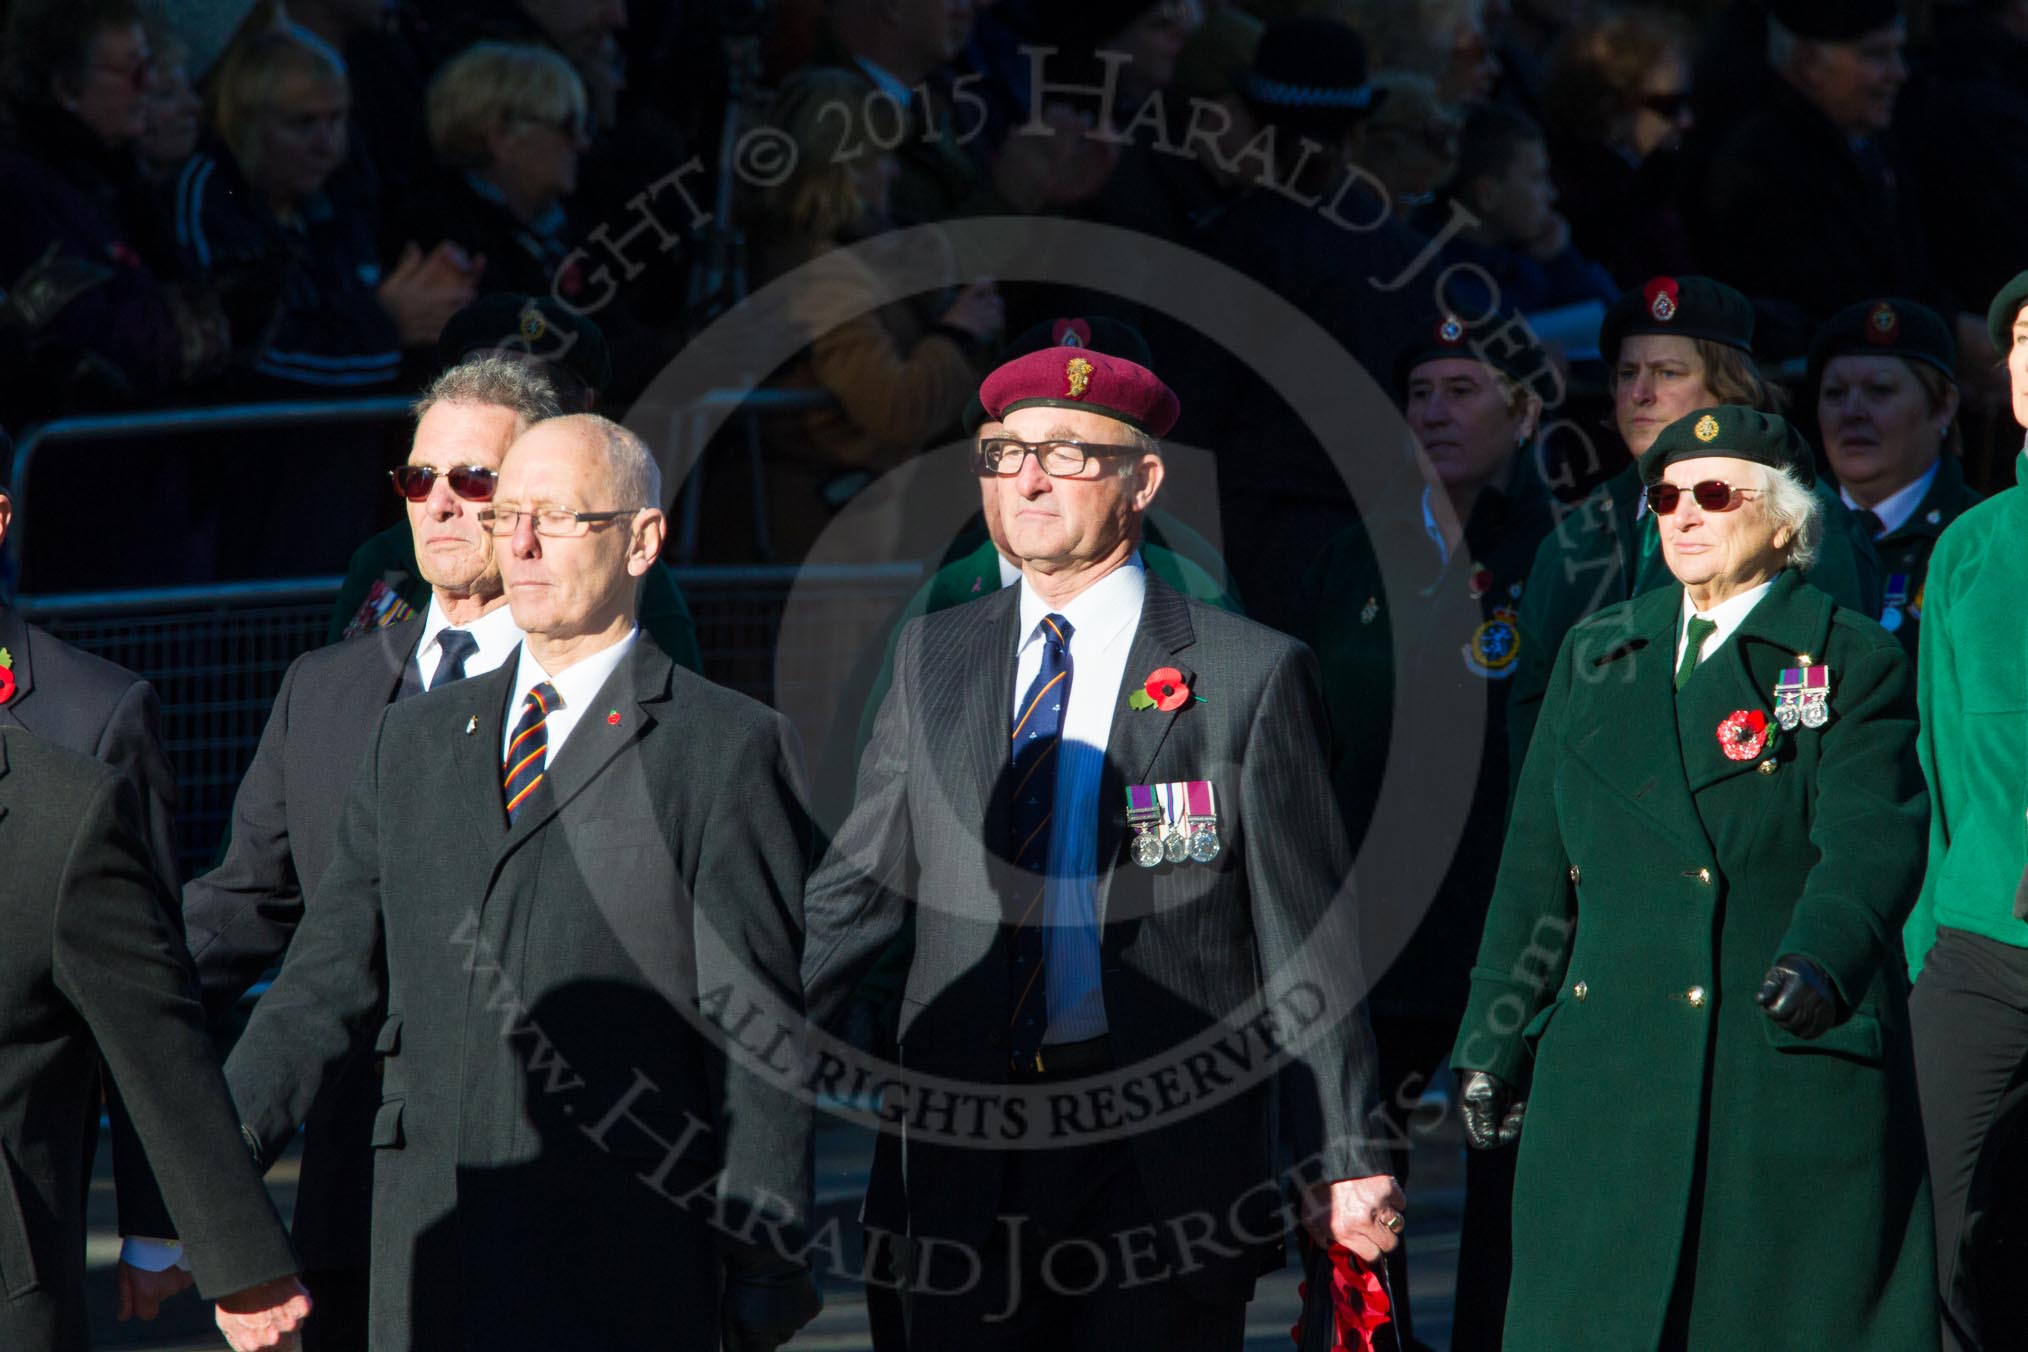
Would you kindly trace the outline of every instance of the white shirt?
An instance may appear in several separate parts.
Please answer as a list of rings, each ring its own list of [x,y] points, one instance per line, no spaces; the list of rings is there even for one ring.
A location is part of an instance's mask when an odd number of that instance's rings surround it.
[[[998,564],[1001,588],[1015,585],[1022,580],[1021,568],[996,550],[996,557]]]
[[[1717,628],[1706,636],[1699,652],[1699,665],[1705,662],[1727,640],[1770,589],[1775,579],[1771,578],[1767,582],[1730,598],[1700,616],[1716,624]],[[1686,587],[1684,594],[1676,644],[1676,668],[1681,669],[1687,638],[1687,626],[1691,617],[1698,614],[1693,607]]]
[[[1897,491],[1870,508],[1883,524],[1879,539],[1895,531],[1912,516],[1930,487],[1938,472],[1940,462],[1934,464],[1917,480]],[[1854,498],[1848,489],[1841,486],[1840,495],[1846,506],[1853,511],[1870,510]]]
[[[546,680],[555,687],[558,699],[548,710],[544,729],[547,747],[545,765],[551,765],[581,718],[590,710],[593,699],[633,645],[639,633],[638,625],[618,642],[574,664],[560,674],[551,675],[535,660],[527,644],[521,647],[513,694],[508,705],[502,736],[502,764],[529,691]]]
[[[523,635],[514,622],[510,607],[503,604],[461,628],[472,636],[479,647],[467,659],[464,670],[467,678],[495,670],[504,664],[522,641]],[[414,654],[425,690],[429,688],[443,655],[439,643],[442,633],[451,626],[433,594],[424,612],[423,633]]]
[[[1100,949],[1097,909],[1099,791],[1106,749],[1146,591],[1146,575],[1138,553],[1054,613],[1024,578],[1020,585],[1020,638],[1010,726],[1042,665],[1043,644],[1034,635],[1045,615],[1059,613],[1070,622],[1070,691],[1059,744],[1043,906],[1047,1022],[1044,1044],[1082,1041],[1108,1032],[1099,967]]]

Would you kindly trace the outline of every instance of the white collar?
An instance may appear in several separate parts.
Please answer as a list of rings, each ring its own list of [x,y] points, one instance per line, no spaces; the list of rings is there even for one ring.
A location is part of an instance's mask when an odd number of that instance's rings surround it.
[[[1692,616],[1698,616],[1715,624],[1717,628],[1706,638],[1700,654],[1713,651],[1730,637],[1747,616],[1767,594],[1780,573],[1766,582],[1730,598],[1706,612],[1697,612],[1692,605],[1687,587],[1684,588],[1677,634],[1679,663],[1683,644],[1687,636],[1687,625]]]
[[[1847,508],[1853,511],[1871,510],[1882,523],[1881,536],[1893,533],[1913,515],[1931,486],[1940,468],[1940,460],[1933,463],[1924,474],[1869,509],[1857,501],[1847,489],[1841,486],[1840,495]]]
[[[640,632],[638,624],[617,642],[575,663],[560,673],[551,674],[533,656],[529,646],[524,643],[520,649],[514,687],[506,715],[510,728],[528,691],[547,680],[557,690],[561,709],[569,712],[564,731],[573,725],[630,650]],[[560,744],[563,736],[553,726],[549,741],[553,748]],[[552,725],[558,720],[552,714]]]
[[[1071,623],[1073,643],[1082,637],[1102,646],[1112,640],[1122,629],[1138,622],[1146,589],[1146,574],[1138,549],[1120,565],[1088,587],[1056,612],[1042,599],[1024,575],[1020,584],[1020,608],[1021,626],[1017,651],[1033,639],[1037,627],[1046,615],[1058,612]]]
[[[1022,570],[996,548],[995,553],[999,576],[999,586],[1003,588],[1017,584],[1022,580]]]
[[[523,635],[514,622],[510,606],[501,604],[474,621],[457,627],[470,634],[478,645],[478,650],[468,659],[465,670],[471,676],[498,668],[522,641]],[[416,651],[419,657],[430,652],[444,630],[452,627],[433,593],[424,611],[423,629]]]

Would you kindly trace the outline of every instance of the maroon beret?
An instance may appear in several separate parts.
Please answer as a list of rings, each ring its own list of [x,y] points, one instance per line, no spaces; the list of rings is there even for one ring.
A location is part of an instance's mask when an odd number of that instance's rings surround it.
[[[1149,369],[1132,361],[1080,346],[1050,346],[1010,360],[993,371],[981,385],[979,399],[989,417],[998,422],[1015,409],[1040,406],[1083,410],[1113,418],[1153,437],[1165,436],[1179,417],[1180,405],[1176,394]]]

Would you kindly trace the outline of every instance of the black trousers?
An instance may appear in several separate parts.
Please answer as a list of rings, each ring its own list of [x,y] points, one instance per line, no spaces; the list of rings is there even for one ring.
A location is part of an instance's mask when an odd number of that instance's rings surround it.
[[[1951,928],[1940,928],[1913,990],[1909,1007],[1935,1208],[1939,1288],[1945,1308],[1944,1346],[1965,1352],[2028,1348],[2028,1302],[2023,1299],[2023,1273],[2028,1271],[2028,950]]]
[[[1011,1151],[998,1221],[978,1255],[962,1256],[949,1246],[935,1245],[910,1268],[923,1279],[906,1297],[910,1352],[1240,1352],[1245,1340],[1245,1297],[1211,1301],[1174,1279],[1149,1279],[1160,1270],[1130,1238],[1158,1226],[1139,1179],[1129,1143],[1115,1141],[1048,1151]]]
[[[305,1274],[304,1283],[310,1292],[313,1304],[313,1316],[304,1324],[301,1341],[304,1352],[368,1352],[368,1312],[369,1274],[366,1268],[317,1270]]]

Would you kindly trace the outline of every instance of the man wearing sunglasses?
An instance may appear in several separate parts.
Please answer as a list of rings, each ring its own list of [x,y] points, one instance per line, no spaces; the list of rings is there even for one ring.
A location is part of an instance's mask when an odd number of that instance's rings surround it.
[[[1234,1352],[1245,1340],[1245,1307],[1264,1258],[1279,1254],[1272,1073],[1240,1081],[1215,1104],[1192,1103],[1117,1132],[1096,1120],[1052,1132],[1043,1100],[1095,1076],[1094,1102],[1141,1090],[1107,1077],[1161,1061],[1297,979],[1331,1008],[1285,1071],[1282,1130],[1303,1163],[1309,1228],[1372,1261],[1396,1245],[1405,1202],[1364,1128],[1375,1072],[1346,883],[1352,862],[1329,783],[1317,665],[1305,648],[1265,627],[1184,597],[1143,567],[1142,522],[1166,475],[1159,443],[1178,417],[1177,396],[1147,367],[1091,348],[1050,346],[1005,363],[982,384],[981,406],[997,428],[978,442],[976,472],[999,480],[991,502],[1022,575],[1018,585],[909,623],[896,646],[893,679],[861,765],[857,800],[805,896],[804,984],[813,1021],[838,1028],[864,976],[912,922],[897,1038],[907,1073],[975,1087],[982,1103],[1034,1096],[1035,1129],[1021,1149],[917,1120],[907,1136],[881,1135],[864,1215],[917,1246],[907,1316],[910,1348],[1031,1349],[1075,1327],[1079,1346]],[[1146,1234],[1145,1260],[1052,1280],[1062,1248],[1102,1249],[1127,1234]],[[1177,805],[1164,845],[1141,806],[1154,785]],[[1186,845],[1184,781],[1201,806]],[[1202,1229],[1197,1249],[1177,1236]]]
[[[502,668],[389,708],[369,735],[319,894],[226,1069],[250,1139],[271,1159],[346,1061],[370,1043],[385,1054],[376,1122],[370,1343],[373,1348],[650,1348],[706,1352],[727,1348],[772,1350],[815,1312],[806,1270],[768,1242],[788,1247],[809,1206],[811,1109],[707,1037],[698,1011],[751,1022],[742,1046],[769,1020],[798,1024],[797,937],[810,841],[783,717],[677,667],[638,626],[637,580],[657,563],[665,533],[657,466],[636,436],[592,414],[540,423],[513,445],[481,522],[492,532],[523,647]]]
[[[257,753],[236,795],[227,851],[218,866],[183,888],[184,926],[208,1007],[223,1011],[280,962],[315,895],[331,853],[344,795],[378,718],[389,704],[499,667],[521,643],[502,585],[493,541],[478,522],[509,444],[528,426],[558,413],[551,388],[542,375],[519,363],[495,359],[453,367],[417,402],[417,430],[407,463],[389,474],[404,499],[417,566],[431,588],[421,616],[300,657],[285,675]],[[373,1065],[364,1057],[309,1113],[293,1232],[319,1312],[305,1340],[310,1349],[364,1349],[372,1122],[380,1100]],[[129,1239],[126,1257],[140,1267],[165,1267],[174,1257],[158,1244]],[[128,1222],[139,1235],[168,1231]]]

